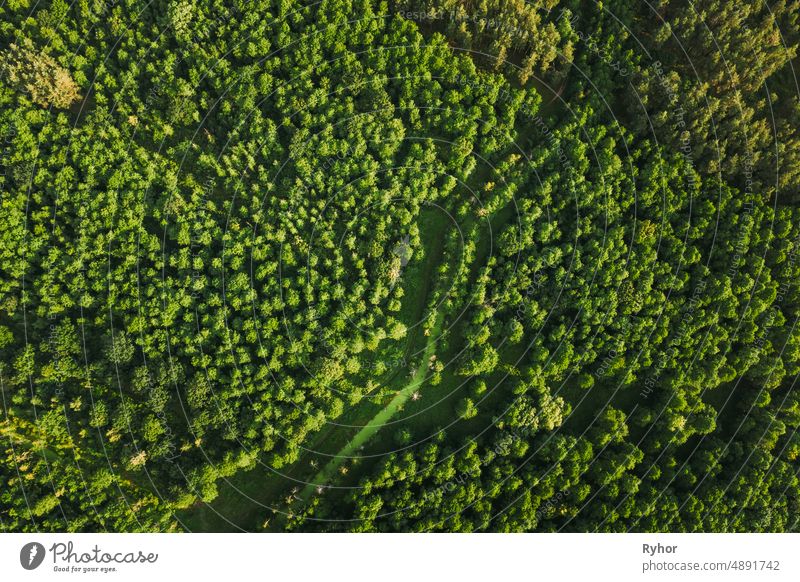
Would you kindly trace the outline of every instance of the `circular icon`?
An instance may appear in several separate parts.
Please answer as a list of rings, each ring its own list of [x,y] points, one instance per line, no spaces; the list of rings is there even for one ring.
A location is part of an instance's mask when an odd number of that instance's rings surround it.
[[[30,542],[23,546],[20,552],[20,562],[23,568],[27,570],[33,570],[40,566],[45,557],[45,549],[43,545],[37,542]]]

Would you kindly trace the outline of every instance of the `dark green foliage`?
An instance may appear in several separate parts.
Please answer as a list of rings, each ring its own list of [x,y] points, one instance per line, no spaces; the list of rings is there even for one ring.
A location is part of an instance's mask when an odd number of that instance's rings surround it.
[[[657,3],[657,17],[619,2],[403,3],[333,0],[317,4],[202,1],[31,3],[21,0],[0,6],[2,175],[0,179],[0,528],[10,531],[161,531],[229,527],[203,521],[219,507],[245,529],[388,531],[782,531],[797,530],[800,405],[795,384],[800,367],[800,240],[798,111],[788,69],[798,42],[796,4],[782,1],[768,9],[720,1]],[[370,419],[393,405],[392,420],[323,483],[311,481]],[[400,15],[438,10],[461,16],[438,22]],[[256,484],[259,504],[232,488],[243,481]]]

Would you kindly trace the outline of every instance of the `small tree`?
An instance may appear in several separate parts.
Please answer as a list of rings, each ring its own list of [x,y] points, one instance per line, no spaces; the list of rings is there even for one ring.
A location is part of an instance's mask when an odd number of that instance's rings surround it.
[[[478,410],[476,406],[473,401],[469,398],[462,398],[459,402],[456,408],[456,412],[460,418],[467,420],[474,417],[478,415]]]
[[[34,50],[31,42],[27,40],[22,47],[12,43],[7,51],[3,51],[0,71],[10,84],[27,93],[33,102],[44,107],[52,106],[58,108],[65,109],[80,98],[79,87],[72,78],[68,70],[62,67],[51,57],[44,53]]]
[[[412,438],[412,434],[408,428],[404,428],[395,432],[394,437],[395,442],[399,445],[406,445],[411,442]]]

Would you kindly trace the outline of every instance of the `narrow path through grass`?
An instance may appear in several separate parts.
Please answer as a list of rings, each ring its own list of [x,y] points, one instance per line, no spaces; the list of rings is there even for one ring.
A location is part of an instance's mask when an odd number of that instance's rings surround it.
[[[419,366],[411,380],[394,397],[389,403],[364,426],[306,486],[300,495],[302,500],[307,500],[317,487],[327,485],[344,461],[351,457],[400,410],[405,403],[424,382],[428,371],[429,358],[433,355],[436,344],[436,340],[440,332],[442,318],[437,316],[435,325],[432,329]]]

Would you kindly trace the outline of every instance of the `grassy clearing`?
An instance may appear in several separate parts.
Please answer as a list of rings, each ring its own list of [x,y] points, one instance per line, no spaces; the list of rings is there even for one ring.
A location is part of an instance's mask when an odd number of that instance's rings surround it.
[[[388,405],[372,418],[338,453],[306,486],[300,495],[303,501],[307,500],[314,492],[317,486],[325,486],[329,484],[336,472],[348,458],[352,457],[393,417],[401,410],[406,402],[424,384],[428,371],[428,361],[435,349],[437,337],[441,328],[441,317],[439,317],[430,335],[423,354],[421,362],[410,382],[397,392]]]

